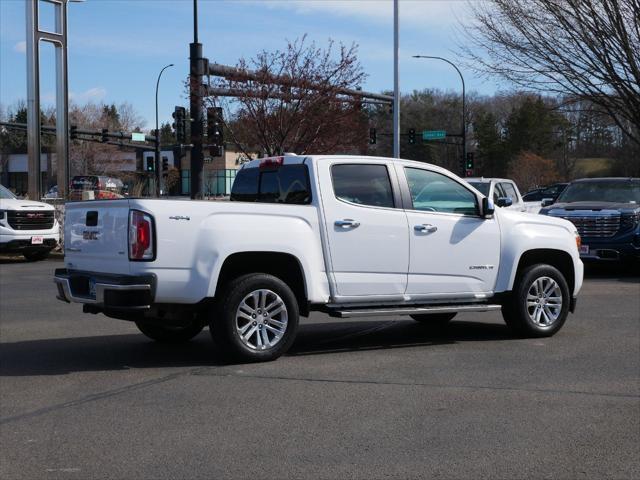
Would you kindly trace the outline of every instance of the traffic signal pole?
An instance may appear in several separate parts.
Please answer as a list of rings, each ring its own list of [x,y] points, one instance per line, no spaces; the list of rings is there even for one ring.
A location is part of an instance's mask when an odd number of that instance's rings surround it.
[[[190,44],[190,88],[191,144],[190,185],[191,199],[201,199],[203,196],[203,167],[204,163],[203,146],[203,108],[202,104],[204,89],[202,80],[205,73],[205,60],[202,54],[202,44],[198,42],[198,33],[197,0],[194,0],[193,4],[194,8],[194,42]]]

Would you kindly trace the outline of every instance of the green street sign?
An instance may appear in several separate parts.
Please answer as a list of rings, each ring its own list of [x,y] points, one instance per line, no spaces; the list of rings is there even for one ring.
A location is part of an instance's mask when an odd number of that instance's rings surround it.
[[[139,133],[133,132],[131,135],[131,140],[133,141],[144,142],[145,140],[145,134],[143,133]]]
[[[429,140],[442,139],[446,138],[446,131],[442,130],[436,130],[432,131],[424,131],[422,132],[422,136],[423,140]]]

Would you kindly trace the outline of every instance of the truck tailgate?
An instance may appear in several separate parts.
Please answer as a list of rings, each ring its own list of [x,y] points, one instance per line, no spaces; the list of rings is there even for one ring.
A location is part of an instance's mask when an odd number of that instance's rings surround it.
[[[64,230],[65,262],[68,269],[106,273],[123,274],[129,274],[128,235],[128,228],[129,204],[128,200],[109,200],[105,201],[72,202],[66,204]]]

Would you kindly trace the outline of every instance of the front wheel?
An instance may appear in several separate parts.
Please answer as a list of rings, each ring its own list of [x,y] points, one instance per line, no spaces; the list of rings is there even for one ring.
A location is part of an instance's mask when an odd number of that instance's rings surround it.
[[[299,318],[298,304],[295,296],[287,284],[275,276],[264,274],[248,274],[240,277],[231,282],[218,301],[210,323],[210,329],[213,340],[224,352],[241,361],[253,362],[274,360],[286,352],[295,340]]]
[[[182,343],[190,340],[200,333],[204,326],[196,320],[185,326],[175,326],[158,324],[154,324],[152,320],[141,320],[134,322],[139,330],[147,337],[161,343]]]
[[[518,334],[527,337],[545,337],[554,335],[563,325],[568,315],[570,304],[570,294],[568,285],[562,273],[554,267],[546,264],[537,264],[528,267],[519,275],[510,296],[503,305],[502,310],[504,319],[508,326]]]

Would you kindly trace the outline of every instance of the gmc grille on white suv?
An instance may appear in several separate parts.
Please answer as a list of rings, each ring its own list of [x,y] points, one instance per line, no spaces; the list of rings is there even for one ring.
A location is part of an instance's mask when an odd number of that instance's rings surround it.
[[[10,226],[15,230],[47,230],[52,228],[54,224],[54,211],[31,211],[23,210],[15,211],[9,210],[7,213],[7,219]]]

